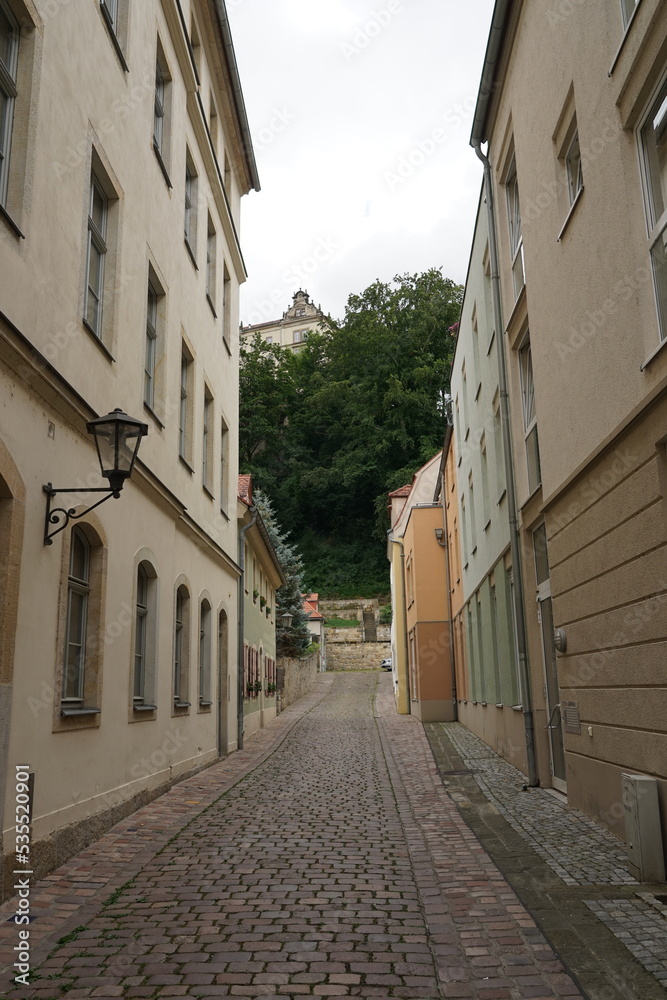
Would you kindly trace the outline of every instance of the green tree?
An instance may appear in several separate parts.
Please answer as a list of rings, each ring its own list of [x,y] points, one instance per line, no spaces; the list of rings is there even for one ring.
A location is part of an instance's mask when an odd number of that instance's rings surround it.
[[[276,592],[275,602],[276,628],[276,651],[278,656],[298,657],[304,654],[312,639],[308,627],[308,618],[303,609],[302,589],[303,585],[303,561],[296,547],[288,542],[287,535],[280,530],[271,501],[260,489],[253,492],[253,503],[261,515],[286,579],[285,583]],[[287,613],[293,616],[289,627],[283,627],[280,623],[280,616]]]
[[[329,330],[308,337],[305,347],[297,354],[255,343],[242,359],[241,434],[243,471],[252,472],[260,485],[271,493],[281,522],[289,525],[305,556],[307,582],[320,591],[357,596],[365,591],[388,592],[388,575],[384,541],[387,525],[387,492],[410,481],[415,471],[438,451],[443,441],[451,364],[455,342],[453,329],[460,312],[462,289],[434,268],[422,274],[397,276],[391,284],[376,281],[359,295],[350,295],[342,321],[329,320]]]

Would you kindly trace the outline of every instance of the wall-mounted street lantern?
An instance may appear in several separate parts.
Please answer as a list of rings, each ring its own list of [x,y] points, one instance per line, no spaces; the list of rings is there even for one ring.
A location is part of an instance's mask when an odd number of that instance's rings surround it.
[[[70,520],[82,517],[111,497],[118,498],[126,479],[130,477],[142,437],[148,434],[148,425],[124,413],[119,407],[110,413],[88,422],[85,429],[94,436],[102,474],[109,482],[109,487],[85,488],[54,488],[50,482],[43,486],[47,499],[44,539],[44,545],[51,545],[53,536],[66,528]],[[101,492],[107,494],[78,515],[75,508],[51,508],[52,498],[59,493],[76,493],[80,492],[93,493]],[[59,525],[52,532],[48,531],[51,524]]]
[[[293,615],[288,613],[284,613],[277,618],[280,625],[285,629],[287,629],[292,625]]]

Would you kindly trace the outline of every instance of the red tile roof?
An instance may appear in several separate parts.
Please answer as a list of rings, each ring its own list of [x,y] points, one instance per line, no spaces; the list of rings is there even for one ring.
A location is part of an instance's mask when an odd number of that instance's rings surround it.
[[[252,475],[238,475],[238,496],[240,500],[248,506],[252,505]]]
[[[389,492],[389,497],[393,497],[400,498],[408,496],[412,488],[412,484],[408,484],[390,493]]]
[[[319,611],[317,607],[318,594],[311,594],[307,595],[302,595],[304,599],[303,602],[303,609],[310,619],[315,620],[324,620],[324,616]]]

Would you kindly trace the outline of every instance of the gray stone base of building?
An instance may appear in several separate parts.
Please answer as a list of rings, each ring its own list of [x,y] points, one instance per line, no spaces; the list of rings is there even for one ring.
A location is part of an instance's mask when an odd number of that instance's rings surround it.
[[[175,785],[217,763],[220,758],[216,758],[182,773],[170,780],[140,792],[128,799],[103,811],[62,828],[30,844],[31,884],[50,873],[79,853],[101,837],[117,823],[140,808],[162,795]],[[2,873],[1,903],[15,894],[15,853],[1,855]]]

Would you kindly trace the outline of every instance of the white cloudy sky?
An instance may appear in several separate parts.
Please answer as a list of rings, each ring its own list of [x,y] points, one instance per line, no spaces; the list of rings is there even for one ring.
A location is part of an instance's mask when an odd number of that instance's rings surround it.
[[[262,188],[243,199],[241,238],[250,278],[242,289],[241,320],[247,324],[278,317],[301,285],[326,312],[341,318],[349,294],[363,291],[376,278],[389,282],[395,274],[442,266],[445,276],[464,282],[483,169],[468,142],[494,0],[298,0],[226,0]]]

